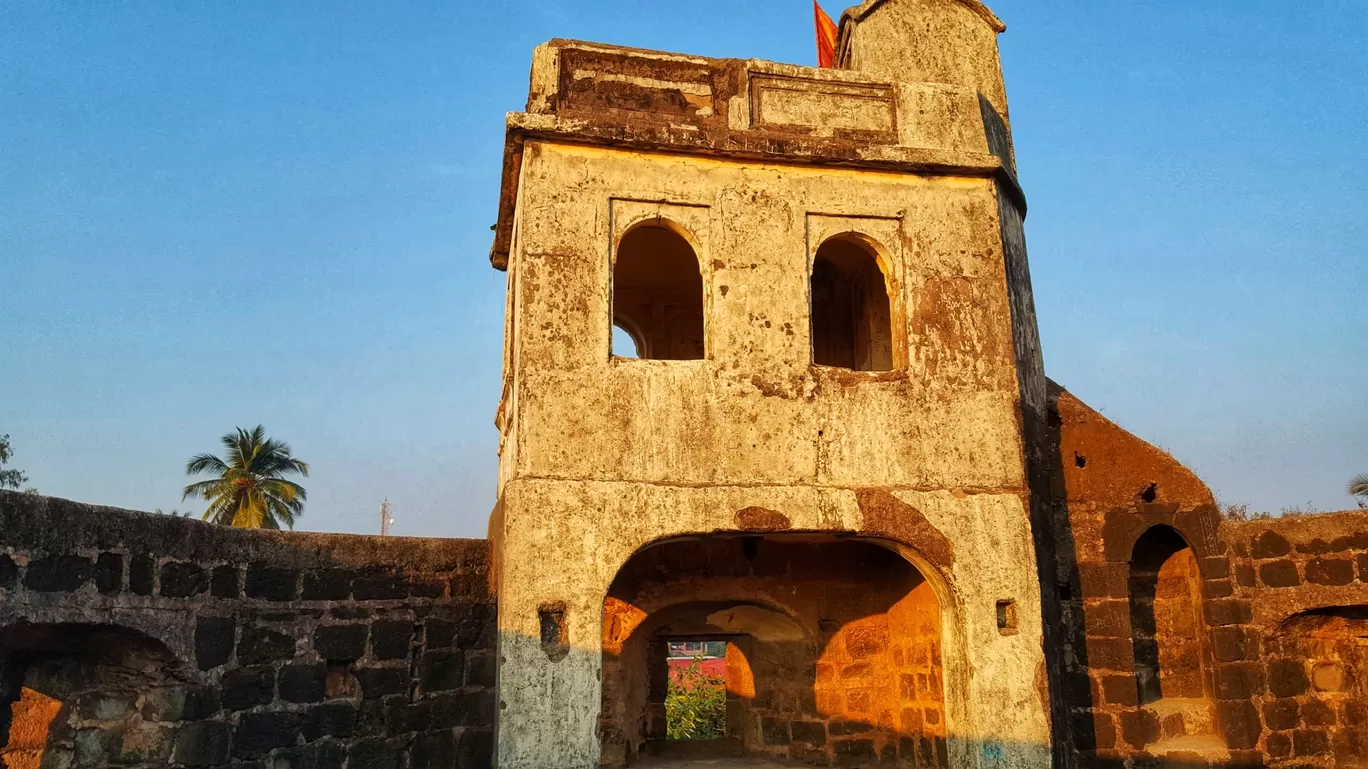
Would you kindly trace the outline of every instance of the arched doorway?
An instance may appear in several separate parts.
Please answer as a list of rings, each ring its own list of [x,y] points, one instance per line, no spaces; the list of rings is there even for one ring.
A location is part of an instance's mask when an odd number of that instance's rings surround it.
[[[170,764],[172,724],[196,708],[196,688],[185,685],[174,656],[163,644],[140,633],[113,625],[22,625],[0,629],[0,764],[11,769],[35,769],[58,766],[100,766],[135,763]]]
[[[1202,607],[1201,580],[1197,559],[1185,538],[1174,528],[1160,524],[1146,531],[1137,541],[1132,552],[1129,583],[1131,624],[1138,701],[1155,725],[1150,749],[1159,754],[1171,750],[1223,750],[1215,725],[1213,670]]]
[[[940,602],[924,575],[898,553],[873,542],[808,535],[716,536],[664,541],[641,550],[621,568],[606,597],[603,620],[603,702],[601,728],[603,764],[623,767],[643,756],[747,756],[825,765],[876,762],[902,767],[938,767],[947,764]],[[700,739],[681,739],[671,723],[671,698],[685,697],[692,685],[676,672],[680,666],[714,669],[711,685],[721,687],[723,697],[703,698],[726,710],[716,728]],[[691,648],[708,652],[681,663],[679,650]]]
[[[892,323],[892,305],[888,283],[873,246],[862,237],[851,234],[831,238],[822,243],[816,252],[810,278],[811,323],[814,364],[863,371],[887,371],[895,368]]]

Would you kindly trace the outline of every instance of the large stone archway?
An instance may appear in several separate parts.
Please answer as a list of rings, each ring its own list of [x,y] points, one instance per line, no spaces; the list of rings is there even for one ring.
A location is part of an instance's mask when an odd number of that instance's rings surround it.
[[[813,535],[765,535],[674,539],[643,548],[622,567],[606,596],[603,619],[603,705],[600,730],[604,765],[624,766],[645,755],[745,756],[819,764],[867,760],[903,767],[940,767],[948,763],[941,603],[926,576],[897,552],[869,541]],[[668,640],[685,638],[726,640],[726,737],[703,744],[682,744],[667,737],[663,721],[665,688],[661,649]]]

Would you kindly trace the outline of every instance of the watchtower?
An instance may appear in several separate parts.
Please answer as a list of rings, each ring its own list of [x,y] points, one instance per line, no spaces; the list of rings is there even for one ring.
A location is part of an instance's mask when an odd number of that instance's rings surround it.
[[[498,765],[503,769],[624,766],[647,754],[733,755],[816,762],[884,760],[903,767],[1024,767],[1049,763],[1050,742],[1040,589],[1032,531],[1031,459],[1046,396],[1022,233],[1024,202],[1015,177],[996,37],[1004,25],[976,0],[871,0],[842,15],[837,70],[699,57],[555,39],[535,49],[527,111],[509,115],[500,212],[491,261],[508,272],[499,504],[491,521],[499,594]],[[726,723],[723,735],[685,746],[669,739],[664,700],[672,645],[702,640],[725,643]],[[614,327],[634,342],[634,351],[613,350]]]

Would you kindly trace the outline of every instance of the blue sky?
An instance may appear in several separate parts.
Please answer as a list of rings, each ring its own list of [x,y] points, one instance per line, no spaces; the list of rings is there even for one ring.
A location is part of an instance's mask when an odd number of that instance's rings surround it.
[[[142,509],[181,507],[184,462],[234,426],[262,423],[314,466],[303,530],[374,532],[382,497],[394,501],[398,534],[482,536],[493,500],[504,276],[486,262],[497,197],[504,113],[524,105],[532,46],[558,36],[704,54],[813,64],[812,20],[807,0],[656,2],[241,3],[64,3],[11,0],[0,9],[0,433],[10,433],[19,466],[45,494]],[[1227,501],[1275,511],[1288,506],[1348,508],[1347,478],[1368,468],[1368,87],[1368,5],[1359,0],[999,0],[991,5],[1010,26],[1001,40],[1021,176],[1031,206],[1027,230],[1048,373],[1105,414],[1189,464]]]

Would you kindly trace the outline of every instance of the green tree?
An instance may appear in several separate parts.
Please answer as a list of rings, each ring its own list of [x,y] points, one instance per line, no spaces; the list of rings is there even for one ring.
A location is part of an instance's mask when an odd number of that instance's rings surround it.
[[[27,480],[27,476],[21,471],[17,469],[2,469],[6,465],[14,454],[7,433],[0,437],[0,489],[20,489]]]
[[[1368,472],[1357,476],[1350,480],[1348,490],[1350,495],[1354,496],[1359,498],[1359,505],[1364,506],[1368,501]]]
[[[184,488],[183,500],[201,497],[209,502],[202,520],[237,527],[279,529],[282,525],[293,528],[297,518],[302,515],[306,493],[304,487],[284,477],[293,473],[307,478],[309,469],[306,463],[292,456],[288,444],[265,437],[264,428],[260,424],[250,431],[241,428],[220,438],[226,450],[226,460],[210,454],[196,455],[186,465],[187,476],[212,475],[209,479],[193,482]]]
[[[696,658],[690,666],[670,676],[665,704],[667,733],[668,738],[674,740],[697,740],[721,738],[725,736],[726,726],[726,698],[725,683],[720,677],[707,675],[702,668],[702,658]]]

